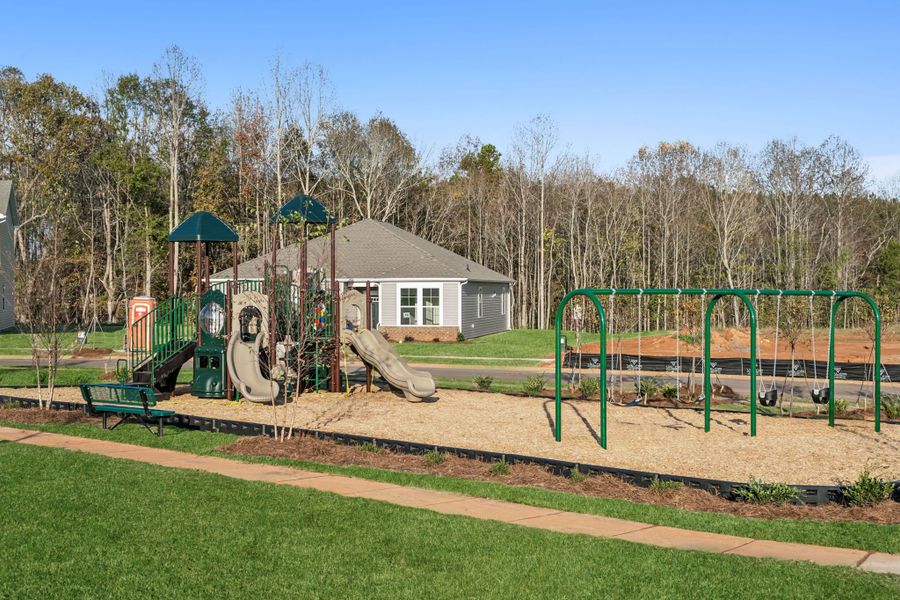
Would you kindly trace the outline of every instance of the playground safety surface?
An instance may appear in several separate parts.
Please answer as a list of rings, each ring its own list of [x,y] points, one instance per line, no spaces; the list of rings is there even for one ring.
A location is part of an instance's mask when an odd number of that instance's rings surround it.
[[[478,519],[500,521],[520,526],[600,537],[621,539],[638,543],[679,549],[791,560],[803,560],[822,565],[851,567],[876,572],[900,574],[900,555],[867,552],[860,550],[770,541],[659,526],[607,517],[575,513],[424,489],[407,487],[381,482],[270,465],[247,463],[216,457],[201,456],[180,452],[0,426],[0,440],[84,452],[174,468],[199,470],[238,479],[271,483],[327,492],[350,497],[362,498],[453,515],[460,515]]]
[[[743,482],[753,477],[767,481],[809,485],[831,485],[852,482],[866,466],[883,479],[900,479],[900,425],[885,423],[877,435],[871,422],[838,419],[836,428],[829,428],[824,420],[759,417],[757,438],[749,437],[749,414],[714,412],[711,432],[704,434],[702,411],[657,408],[608,406],[609,450],[600,449],[596,437],[599,418],[599,403],[588,401],[566,401],[563,406],[563,442],[555,442],[552,428],[553,400],[441,389],[431,401],[411,403],[389,392],[342,394],[306,394],[273,412],[272,406],[201,399],[182,394],[161,403],[157,407],[200,416],[272,424],[277,414],[278,424],[313,429],[535,456],[638,470]],[[59,400],[80,400],[77,389],[59,390]],[[9,393],[25,397],[35,392],[21,388]]]

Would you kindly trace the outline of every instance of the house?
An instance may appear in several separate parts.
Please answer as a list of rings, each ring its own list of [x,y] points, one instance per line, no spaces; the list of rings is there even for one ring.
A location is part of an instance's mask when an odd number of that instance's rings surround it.
[[[511,329],[510,311],[512,279],[390,224],[370,219],[366,219],[336,230],[336,276],[342,291],[349,289],[365,290],[366,282],[370,282],[373,304],[373,323],[392,340],[405,339],[455,341],[460,333],[468,339]],[[321,269],[325,277],[329,277],[330,245],[328,235],[308,241],[307,249],[309,271]],[[239,264],[238,279],[263,279],[266,262],[271,256],[262,256]],[[300,263],[301,244],[293,244],[278,250],[277,260],[295,275]],[[211,277],[218,282],[231,279],[232,270],[224,270]]]
[[[0,331],[15,327],[15,272],[14,231],[16,224],[16,202],[14,189],[12,181],[0,181]]]

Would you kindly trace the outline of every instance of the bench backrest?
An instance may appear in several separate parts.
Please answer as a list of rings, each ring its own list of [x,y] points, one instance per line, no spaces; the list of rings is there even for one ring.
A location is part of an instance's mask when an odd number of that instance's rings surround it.
[[[91,407],[96,403],[108,405],[115,405],[135,407],[141,407],[147,410],[157,403],[152,387],[146,386],[119,384],[82,384],[80,388],[84,401]]]

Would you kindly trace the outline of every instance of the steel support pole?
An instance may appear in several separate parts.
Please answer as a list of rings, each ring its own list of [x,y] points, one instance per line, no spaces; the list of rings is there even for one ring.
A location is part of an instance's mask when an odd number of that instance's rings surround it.
[[[339,293],[339,286],[336,277],[336,227],[334,221],[330,225],[330,244],[331,248],[330,257],[330,264],[332,292],[332,312],[334,344],[332,362],[333,367],[331,381],[332,392],[339,392],[340,345],[340,333],[341,329]]]
[[[202,337],[200,325],[200,315],[202,295],[202,251],[202,244],[199,240],[195,242],[196,255],[197,277],[197,316],[196,329],[197,345],[199,348],[202,344]]]
[[[372,324],[372,314],[371,291],[371,282],[367,280],[365,294],[366,328],[371,330]],[[372,366],[367,362],[365,363],[366,375],[366,392],[370,394],[372,383]]]
[[[563,299],[557,309],[555,327],[556,338],[555,347],[555,436],[556,442],[561,442],[562,436],[562,400],[561,396],[562,384],[562,351],[561,347],[562,321],[565,307],[571,299],[577,296],[583,296],[588,298],[593,302],[598,314],[600,334],[600,379],[599,383],[600,405],[600,446],[607,449],[607,381],[606,330],[607,324],[604,310],[594,291],[587,289],[578,289],[567,294]]]

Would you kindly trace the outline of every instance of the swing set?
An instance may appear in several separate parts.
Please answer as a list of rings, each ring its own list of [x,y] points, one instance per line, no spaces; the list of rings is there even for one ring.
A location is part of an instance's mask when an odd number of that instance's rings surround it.
[[[775,406],[779,396],[776,388],[777,344],[782,299],[786,296],[808,297],[810,304],[815,386],[809,390],[812,401],[818,405],[828,404],[828,425],[834,428],[835,410],[835,378],[834,367],[836,314],[842,303],[852,298],[860,298],[870,306],[874,321],[874,389],[875,431],[880,432],[881,379],[879,375],[881,360],[881,315],[876,303],[868,294],[856,291],[810,290],[656,288],[580,288],[567,293],[558,306],[556,316],[555,373],[555,438],[558,443],[562,440],[562,325],[565,308],[573,298],[582,297],[592,302],[598,314],[600,359],[599,363],[600,411],[600,446],[607,449],[607,331],[615,322],[615,300],[617,296],[638,296],[638,311],[644,296],[676,296],[676,326],[680,325],[680,300],[682,296],[701,296],[701,304],[706,306],[703,327],[704,348],[703,371],[704,431],[710,432],[712,391],[710,362],[711,356],[711,323],[714,308],[722,298],[731,297],[739,299],[748,310],[750,327],[750,435],[755,438],[757,430],[757,405]],[[757,376],[762,374],[758,357],[758,321],[756,307],[763,296],[776,297],[776,342],[771,385],[758,390]],[[820,389],[815,351],[815,328],[813,302],[814,297],[830,297],[828,373],[828,387]],[[638,322],[638,359],[635,367],[637,396],[632,405],[642,402],[640,340],[642,324]],[[677,349],[676,381],[680,388],[681,363],[679,342]],[[609,297],[610,313],[609,324],[600,297]],[[622,369],[620,352],[618,368]]]

